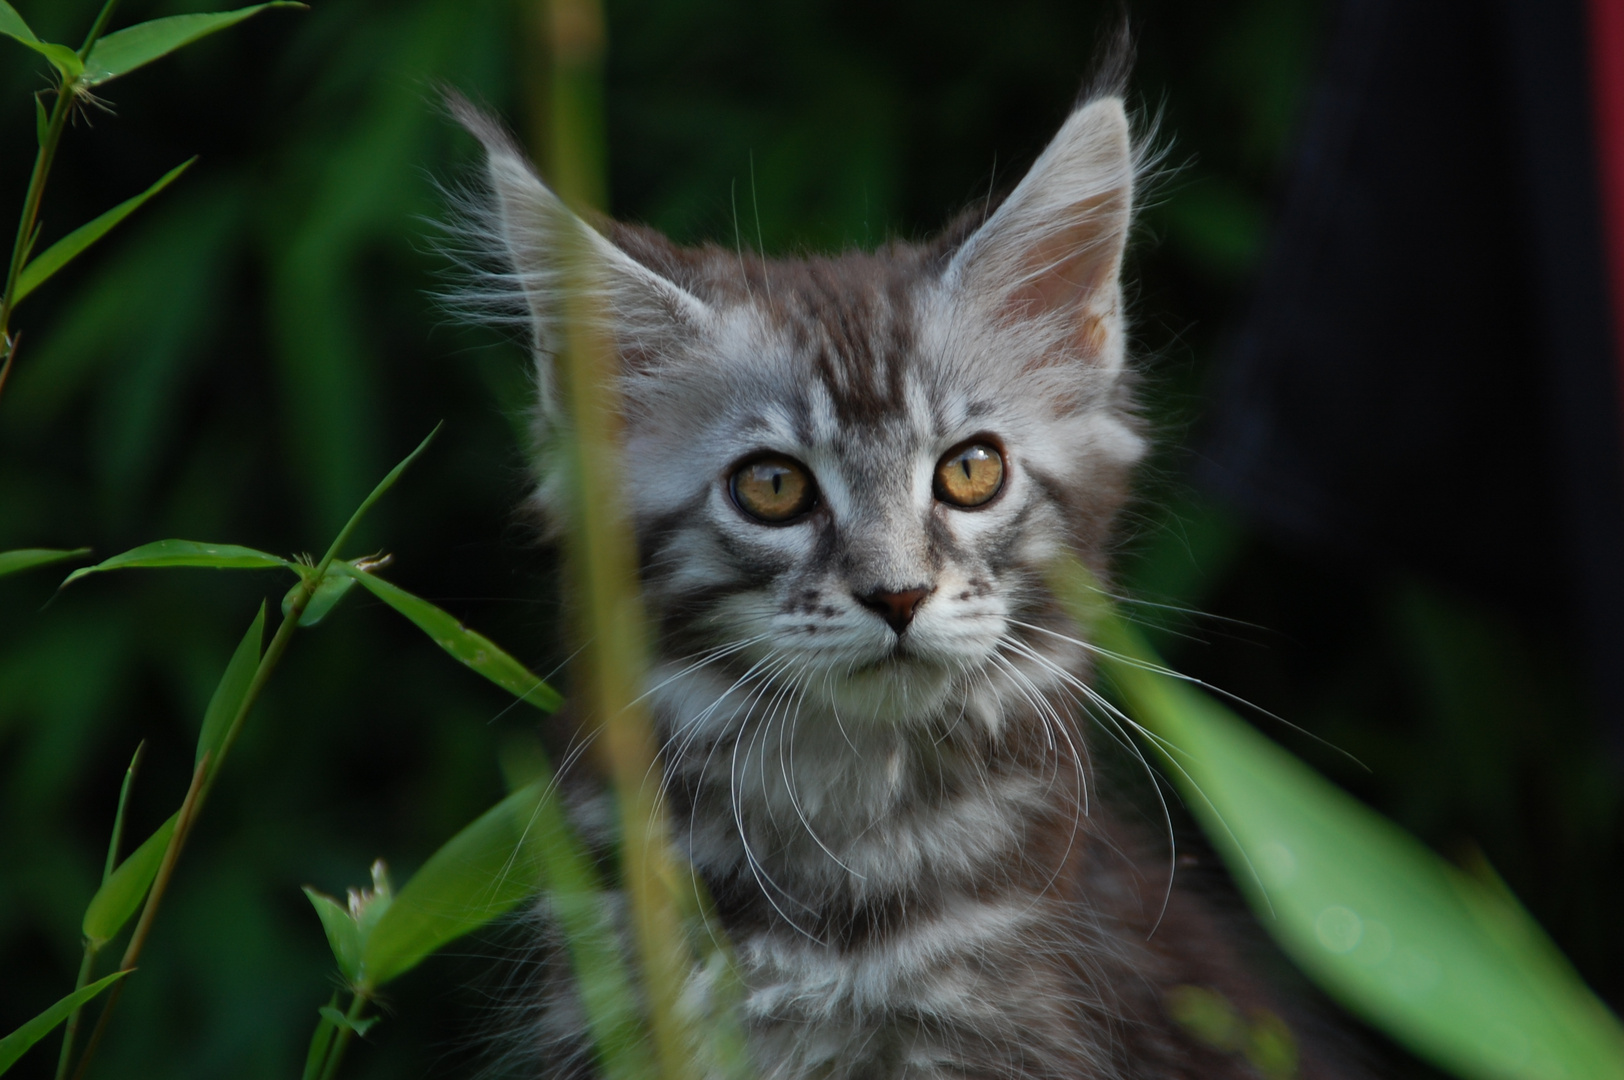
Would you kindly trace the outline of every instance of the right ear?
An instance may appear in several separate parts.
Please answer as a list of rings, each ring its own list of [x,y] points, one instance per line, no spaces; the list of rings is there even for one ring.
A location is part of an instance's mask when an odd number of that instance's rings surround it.
[[[552,360],[562,347],[567,293],[573,287],[593,290],[623,363],[634,369],[653,366],[676,349],[710,316],[709,308],[694,295],[629,256],[571,211],[541,180],[503,128],[458,95],[448,95],[448,106],[457,120],[483,143],[492,200],[489,239],[508,263],[507,285],[519,287],[529,314],[545,412],[552,413]]]

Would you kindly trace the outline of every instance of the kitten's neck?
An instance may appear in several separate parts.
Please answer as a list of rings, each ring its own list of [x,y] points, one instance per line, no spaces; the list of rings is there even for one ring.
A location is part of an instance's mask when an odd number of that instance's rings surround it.
[[[1055,723],[1003,723],[996,732],[969,717],[969,702],[953,701],[928,723],[887,723],[883,716],[857,724],[803,703],[794,711],[764,709],[749,723],[731,725],[711,739],[672,740],[681,749],[668,760],[679,837],[723,906],[743,920],[781,924],[828,943],[848,942],[961,902],[996,903],[1015,894],[1039,896],[1053,884],[1078,832],[1083,797],[1079,739],[1057,703],[1042,701]],[[668,730],[681,732],[685,724],[668,720]]]

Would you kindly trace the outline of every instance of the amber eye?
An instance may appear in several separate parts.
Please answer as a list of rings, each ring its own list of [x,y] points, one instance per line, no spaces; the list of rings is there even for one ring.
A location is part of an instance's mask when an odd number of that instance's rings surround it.
[[[980,442],[970,442],[961,445],[948,452],[937,464],[934,483],[936,497],[945,502],[962,507],[977,507],[991,500],[1000,490],[1004,475],[1004,464],[1001,454],[993,446]]]
[[[750,516],[767,523],[784,523],[799,517],[810,509],[816,500],[816,488],[807,469],[790,458],[776,455],[767,455],[747,461],[733,473],[730,483],[731,491],[736,504]]]

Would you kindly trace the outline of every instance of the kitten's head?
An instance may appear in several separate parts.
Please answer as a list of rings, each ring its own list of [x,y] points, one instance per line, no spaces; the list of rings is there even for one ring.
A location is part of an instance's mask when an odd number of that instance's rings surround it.
[[[903,723],[962,709],[962,691],[1022,655],[1013,645],[1055,656],[1034,628],[1055,618],[1042,571],[1056,552],[1069,548],[1099,569],[1110,525],[1142,449],[1125,387],[1125,330],[1119,273],[1134,200],[1136,157],[1122,101],[1112,95],[1081,104],[1013,192],[989,215],[960,225],[934,244],[777,262],[717,247],[680,249],[651,231],[611,224],[593,230],[564,208],[500,131],[468,109],[460,117],[486,144],[493,197],[487,220],[509,266],[490,286],[522,300],[537,352],[543,431],[539,499],[554,514],[563,504],[557,436],[566,422],[551,392],[562,305],[562,250],[588,250],[622,366],[625,502],[637,529],[646,595],[668,664],[728,650],[718,669],[776,677],[857,722]]]

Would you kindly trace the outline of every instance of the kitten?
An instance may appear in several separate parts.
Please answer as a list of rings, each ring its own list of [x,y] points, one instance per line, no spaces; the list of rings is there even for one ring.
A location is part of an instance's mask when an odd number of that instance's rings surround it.
[[[1197,1035],[1174,1019],[1192,992],[1249,1017],[1271,1017],[1263,988],[1242,970],[1232,930],[1151,863],[1139,864],[1134,837],[1088,797],[1085,723],[1071,688],[1088,675],[1088,656],[1043,578],[1056,552],[1072,551],[1103,577],[1114,523],[1146,444],[1132,401],[1120,276],[1141,158],[1118,92],[1083,100],[1011,195],[924,245],[771,262],[711,245],[681,249],[650,230],[612,222],[593,231],[566,210],[497,127],[463,103],[452,107],[486,147],[492,198],[481,219],[493,254],[507,266],[475,301],[519,301],[535,342],[545,431],[564,423],[549,387],[560,313],[560,237],[586,229],[620,355],[627,493],[659,655],[652,682],[675,834],[714,895],[740,961],[753,1065],[762,1078],[1232,1077],[1291,1074],[1290,1045],[1269,1063],[1247,1039]],[[543,437],[538,500],[557,512],[560,464]],[[1333,1075],[1305,1050],[1296,1075]]]

